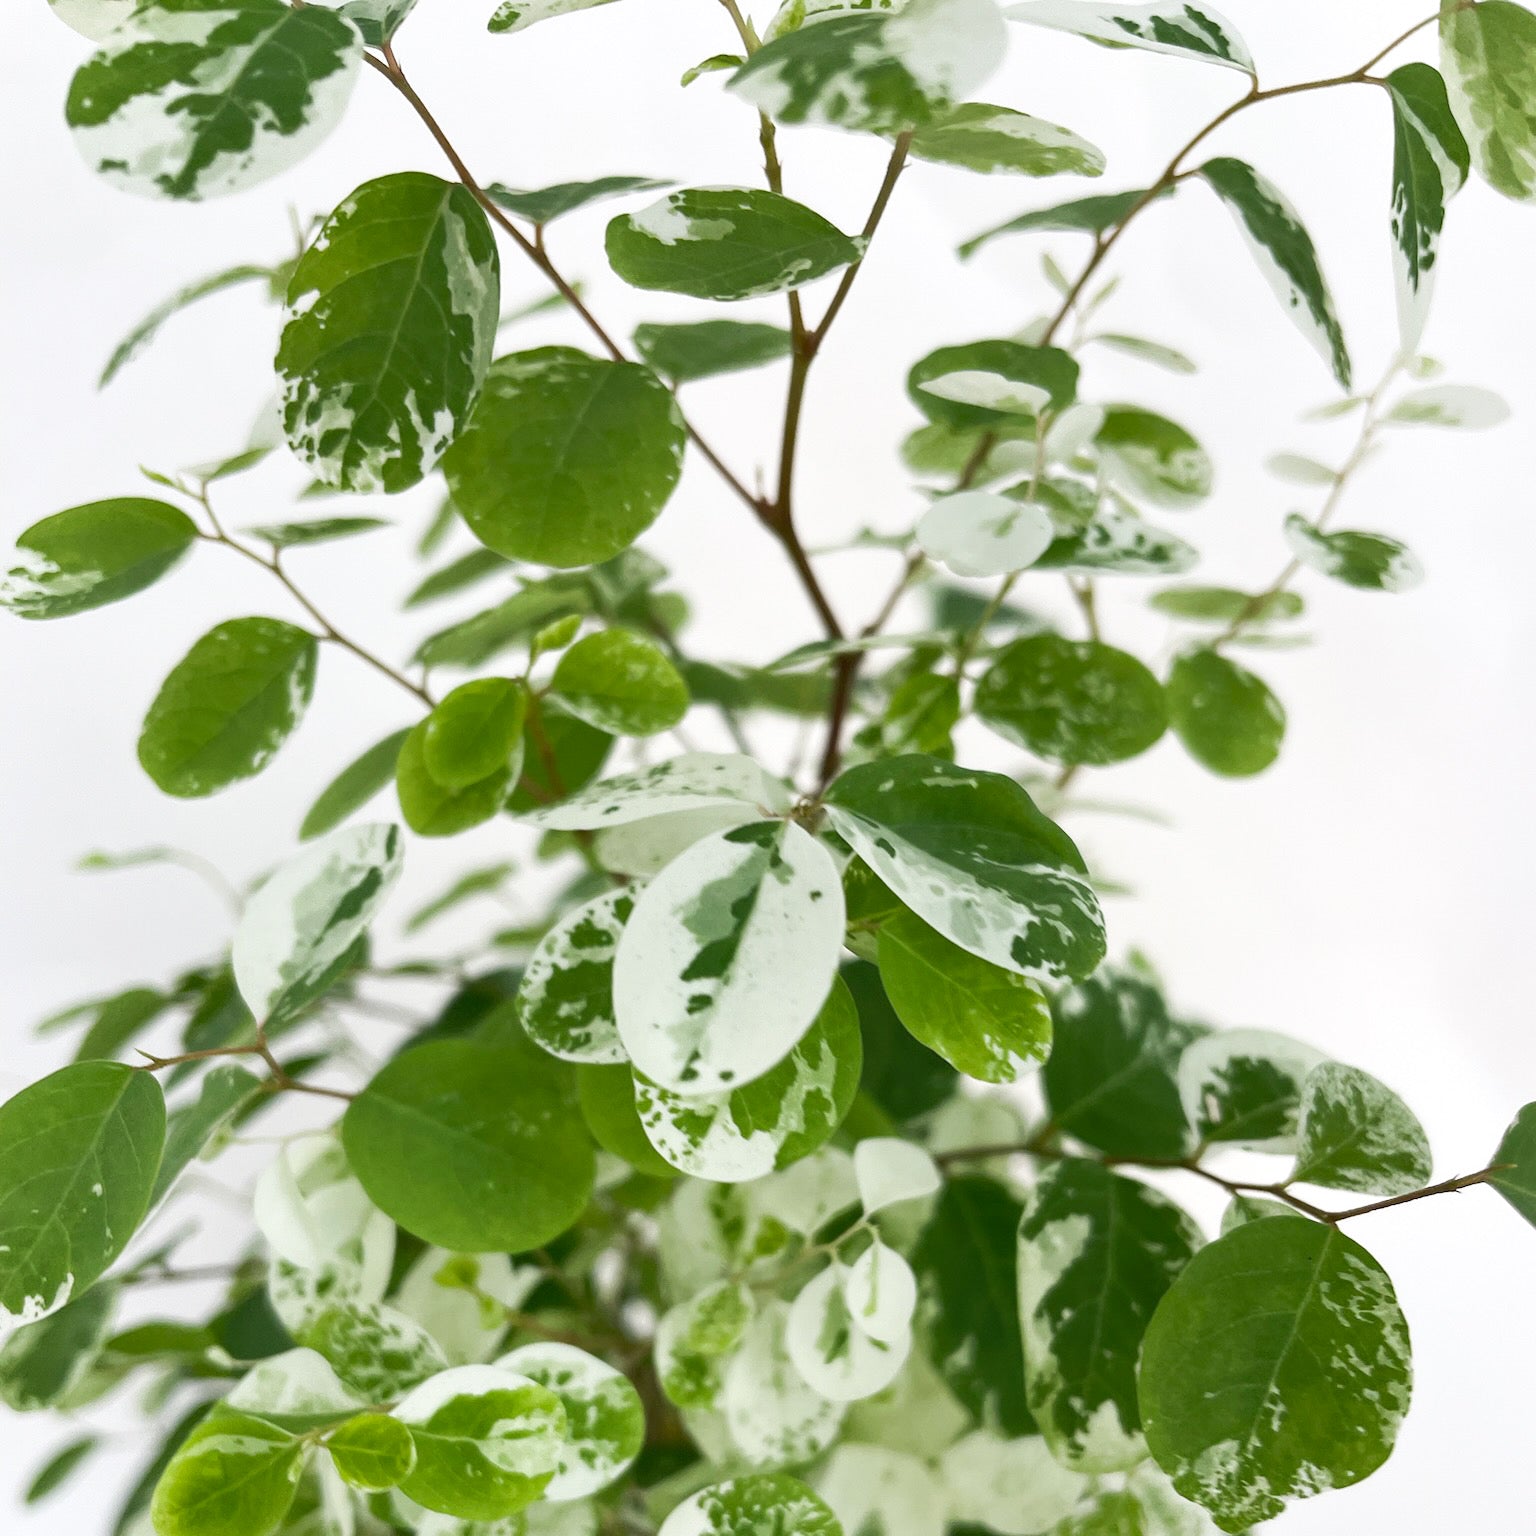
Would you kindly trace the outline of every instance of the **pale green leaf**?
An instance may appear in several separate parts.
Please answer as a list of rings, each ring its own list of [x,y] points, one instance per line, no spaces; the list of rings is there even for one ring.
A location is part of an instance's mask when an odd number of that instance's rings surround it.
[[[655,642],[628,629],[613,628],[593,633],[575,642],[560,658],[548,687],[562,701],[569,713],[612,735],[650,736],[679,724],[689,708],[688,688],[667,655]]]
[[[1005,172],[1033,176],[1068,174],[1098,176],[1106,166],[1102,152],[1070,130],[1006,107],[970,102],[956,106],[919,129],[912,139],[911,153],[919,159],[960,166],[985,173]]]
[[[1469,145],[1472,163],[1489,185],[1507,197],[1528,201],[1536,196],[1536,50],[1536,14],[1509,0],[1485,0],[1477,5],[1443,4],[1440,9],[1441,64],[1452,108]]]

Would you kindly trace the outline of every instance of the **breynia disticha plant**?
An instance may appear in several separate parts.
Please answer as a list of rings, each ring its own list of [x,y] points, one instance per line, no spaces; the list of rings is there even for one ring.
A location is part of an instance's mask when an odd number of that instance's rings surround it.
[[[271,575],[271,612],[231,616],[189,644],[149,702],[136,752],[166,795],[206,798],[261,773],[308,712],[320,667],[370,667],[398,686],[398,725],[381,741],[343,742],[301,825],[270,828],[275,865],[234,904],[227,945],[172,978],[70,1007],[51,1020],[73,1060],[0,1106],[0,1398],[87,1419],[109,1392],[143,1407],[143,1471],[110,1531],[131,1536],[1177,1536],[1249,1530],[1384,1463],[1411,1403],[1410,1328],[1371,1240],[1370,1212],[1484,1183],[1536,1222],[1536,1105],[1469,1171],[1438,1170],[1416,1114],[1375,1075],[1302,1039],[1189,1022],[1148,962],[1105,930],[1098,878],[1070,834],[1081,786],[1171,735],[1203,771],[1256,777],[1282,751],[1287,715],[1259,661],[1289,639],[1318,580],[1392,594],[1422,579],[1416,556],[1388,531],[1348,526],[1354,471],[1405,427],[1490,428],[1506,411],[1486,389],[1445,381],[1419,349],[1448,205],[1474,173],[1509,198],[1536,200],[1536,13],[1506,0],[1409,7],[1375,54],[1344,74],[1271,84],[1230,21],[1195,1],[649,0],[657,25],[719,30],[683,101],[720,89],[740,120],[741,184],[698,186],[629,173],[530,189],[517,143],[461,154],[407,74],[433,48],[431,0],[51,0],[94,49],[72,78],[64,117],[88,168],[129,194],[201,203],[279,175],[337,129],[355,91],[419,118],[438,168],[377,175],[298,226],[298,253],[191,280],[114,350],[106,383],[182,308],[241,284],[278,306],[274,409],[240,453],[190,469],[132,473],[21,532],[0,595],[20,620],[69,618],[235,553]],[[912,160],[968,176],[1074,180],[995,229],[953,235],[1043,255],[1046,311],[1019,329],[961,335],[909,363],[909,502],[854,542],[889,553],[893,584],[872,617],[832,603],[795,476],[809,381]],[[1346,457],[1273,459],[1295,511],[1251,532],[1251,564],[1230,586],[1201,580],[1178,514],[1211,496],[1214,470],[1196,435],[1149,404],[1097,395],[1106,350],[1157,376],[1195,365],[1107,318],[1121,235],[1213,197],[1319,360],[1320,416],[1354,423]],[[1282,191],[1223,144],[1222,126],[1275,96],[1378,91],[1381,199],[1356,222],[1393,254],[1398,341],[1359,373],[1312,240]],[[1152,50],[1170,81],[1223,70],[1232,98],[1156,175],[1123,186],[1096,145],[987,92],[1007,49],[1028,50],[1045,28],[1087,40],[1108,93],[1127,49]],[[771,663],[696,651],[686,601],[644,543],[689,465],[720,503],[772,535],[806,598],[804,642]],[[354,540],[357,582],[388,583],[386,496],[437,485],[404,609],[425,632],[408,656],[337,628],[303,573],[310,546]],[[785,191],[802,124],[865,136],[889,156],[861,228],[844,228]],[[715,451],[694,418],[714,378],[754,368],[783,376],[785,412],[757,467]],[[530,27],[581,27],[601,50],[611,0],[481,0],[510,91],[537,76]],[[605,200],[607,280],[578,283],[549,254],[552,225]],[[288,518],[235,527],[223,502],[293,455],[308,483]],[[417,911],[391,902],[421,838],[456,839],[464,872]],[[520,346],[502,267],[540,277],[556,345]],[[673,316],[622,334],[602,318],[604,288],[655,291]],[[241,1196],[182,1254],[196,1226],[198,1169],[218,1159]],[[1120,604],[1151,605],[1174,635],[1154,656],[1126,649],[1113,616]],[[82,1425],[31,1486],[37,1500],[90,1466],[101,1434]],[[501,900],[516,922],[473,944],[445,915]],[[1215,1184],[1230,1201],[1213,1231],[1178,1202]],[[87,860],[106,867],[197,856],[164,849]]]

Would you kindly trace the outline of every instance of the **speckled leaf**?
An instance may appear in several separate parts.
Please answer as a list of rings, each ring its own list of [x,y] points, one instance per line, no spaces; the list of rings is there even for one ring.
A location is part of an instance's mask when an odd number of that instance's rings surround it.
[[[978,958],[955,945],[912,914],[903,912],[881,926],[878,943],[881,980],[897,1015],[913,1036],[968,1076],[989,1083],[1012,1083],[1043,1062],[1049,1052],[1052,1028],[1049,1005],[1043,994],[1026,978]]]
[[[650,736],[675,727],[687,712],[690,700],[687,686],[666,653],[655,642],[628,629],[613,628],[587,635],[570,646],[561,656],[549,684],[549,691],[560,698],[569,713],[612,735]]]
[[[1111,479],[1156,504],[1176,508],[1192,506],[1210,495],[1214,472],[1209,458],[1194,436],[1176,422],[1150,411],[1133,406],[1109,406],[1094,440]]]
[[[608,559],[626,549],[658,516],[678,482],[687,435],[672,392],[646,367],[594,358],[571,347],[549,347],[502,357],[493,364],[479,404],[443,460],[453,502],[480,542],[506,557],[560,567],[581,566]]]
[[[1312,1069],[1302,1088],[1296,1161],[1291,1180],[1381,1196],[1398,1195],[1428,1184],[1433,1167],[1428,1140],[1418,1118],[1396,1094],[1370,1075],[1351,1067],[1329,1061]]]
[[[1241,778],[1264,771],[1278,758],[1286,727],[1286,714],[1279,700],[1262,680],[1214,649],[1202,647],[1184,652],[1174,660],[1165,689],[1171,725],[1192,757],[1214,773]]]
[[[635,329],[634,342],[644,361],[657,372],[679,384],[755,368],[788,356],[791,349],[791,335],[784,328],[764,323],[715,320],[684,324],[642,324]]]
[[[714,1406],[722,1386],[721,1366],[739,1344],[756,1307],[752,1290],[742,1283],[722,1281],[709,1286],[662,1315],[655,1338],[657,1379],[668,1398],[682,1408],[703,1408]]]
[[[701,1490],[676,1507],[664,1523],[658,1536],[844,1536],[843,1530],[827,1504],[807,1486],[782,1472],[736,1478]]]
[[[1298,514],[1290,514],[1285,521],[1285,540],[1296,559],[1317,572],[1355,588],[1369,591],[1404,592],[1422,584],[1424,569],[1407,545],[1385,535],[1354,530],[1325,532]]]
[[[501,0],[488,25],[488,30],[494,33],[513,33],[545,20],[606,4],[614,0]]]
[[[1176,575],[1193,568],[1200,556],[1190,543],[1155,526],[1116,503],[1106,500],[1098,505],[1087,522],[1080,525],[1073,523],[1062,529],[1036,567],[1090,575]]]
[[[72,615],[124,599],[153,584],[182,558],[199,536],[196,526],[182,511],[163,502],[142,498],[123,498],[82,505],[48,517],[26,529],[17,539],[18,562],[0,578],[0,605],[26,619],[49,619]]]
[[[1494,1165],[1503,1165],[1488,1181],[1514,1209],[1532,1224],[1536,1226],[1536,1103],[1522,1108],[1510,1125],[1491,1161]]]
[[[1472,161],[1481,176],[1502,195],[1521,200],[1536,198],[1536,16],[1523,6],[1504,0],[1488,0],[1472,6],[1444,4],[1440,9],[1441,65],[1456,118],[1469,143]]]
[[[540,1342],[523,1346],[499,1358],[496,1365],[525,1377],[557,1395],[566,1414],[565,1436],[556,1473],[543,1492],[546,1500],[563,1503],[590,1496],[619,1478],[641,1451],[645,1433],[645,1414],[639,1394],[625,1375],[585,1351],[561,1342]]]
[[[1150,4],[1118,3],[1099,0],[1027,0],[1009,7],[1006,13],[1012,20],[1058,29],[1110,46],[1137,48],[1223,65],[1252,75],[1256,68],[1243,40],[1226,18],[1203,4],[1185,0],[1154,0]]]
[[[295,1332],[296,1340],[322,1357],[331,1365],[341,1383],[363,1403],[393,1401],[422,1382],[448,1368],[450,1362],[442,1349],[426,1330],[402,1312],[377,1302],[337,1301],[316,1309]]]
[[[244,189],[280,173],[304,158],[340,121],[360,66],[363,39],[350,21],[320,6],[292,7],[279,0],[150,0],[74,75],[65,114],[81,154],[97,172],[127,191],[192,201]]]
[[[151,1510],[154,1531],[163,1536],[268,1536],[280,1526],[293,1502],[304,1466],[307,1447],[303,1440],[264,1419],[217,1406],[176,1450],[155,1489]]]
[[[204,635],[167,676],[146,715],[138,743],[139,762],[160,790],[184,799],[207,796],[260,772],[296,727],[307,708],[313,689],[319,646],[314,634],[286,622],[268,618],[239,618],[221,623]]]
[[[635,1105],[648,1140],[670,1165],[694,1177],[731,1184],[759,1178],[808,1156],[829,1141],[849,1112],[858,1088],[863,1059],[857,1012],[846,987],[834,978],[832,989],[812,1026],[781,1061],[745,1086],[712,1094],[684,1096],[661,1088],[636,1074]]]
[[[1143,1335],[1159,1301],[1203,1241],[1191,1218],[1155,1190],[1085,1159],[1071,1159],[1045,1167],[1028,1197],[1019,1232],[1019,1301],[1030,1408],[1059,1461],[1077,1470],[1097,1473],[1131,1468],[1147,1456],[1137,1401],[1136,1371]]]
[[[837,1435],[843,1419],[844,1405],[832,1402],[810,1387],[791,1361],[786,1341],[789,1306],[782,1301],[771,1300],[750,1320],[741,1343],[726,1368],[721,1404],[732,1439],[750,1465],[793,1465],[810,1461],[827,1449]]]
[[[1055,1000],[1055,1043],[1043,1074],[1047,1098],[1054,1122],[1069,1134],[1112,1156],[1177,1160],[1192,1148],[1191,1134],[1177,1086],[1180,1057],[1200,1031],[1172,1018],[1154,981],[1127,968],[1105,967],[1092,978],[1060,993]]]
[[[166,1118],[162,1091],[150,1075],[116,1063],[98,1061],[70,1065],[27,1087],[0,1106],[0,1323],[27,1324],[48,1316],[88,1289],[115,1262],[147,1212],[165,1139]]]
[[[1298,617],[1304,611],[1304,601],[1299,594],[1287,591],[1264,594],[1250,593],[1227,587],[1191,584],[1164,589],[1147,599],[1150,607],[1184,621],[1224,626],[1240,618],[1249,618],[1256,624],[1277,622]]]
[[[752,759],[740,754],[686,753],[649,768],[604,779],[550,807],[531,811],[521,818],[528,824],[551,830],[596,830],[676,813],[740,807],[751,813],[744,820],[785,813],[790,805],[785,788]]]
[[[960,166],[985,173],[1003,172],[1033,176],[1068,174],[1098,176],[1106,166],[1104,156],[1096,147],[1064,127],[1006,107],[970,102],[954,107],[915,132],[910,152],[919,159]]]
[[[1310,1072],[1327,1058],[1312,1046],[1279,1034],[1255,1030],[1224,1030],[1207,1033],[1188,1047],[1178,1065],[1178,1084],[1185,1113],[1200,1142],[1229,1142],[1259,1150],[1283,1153],[1295,1152],[1302,1090]]]
[[[1103,919],[1076,847],[1061,829],[1042,814],[1018,784],[1002,775],[964,769],[935,758],[910,755],[856,767],[843,774],[826,794],[829,821],[884,883],[925,922],[971,954],[1019,974],[1053,980],[1088,974],[1104,955]]]
[[[965,491],[936,498],[917,525],[916,538],[924,554],[963,577],[1005,576],[1033,565],[1052,543],[1055,531],[1051,517],[1041,506],[985,491]]]
[[[246,904],[233,943],[234,974],[241,995],[258,1021],[292,1016],[320,995],[334,982],[400,873],[402,857],[399,829],[387,824],[360,824],[331,834],[279,868]]]
[[[500,308],[499,259],[488,219],[465,187],[421,172],[404,172],[369,181],[350,194],[333,212],[300,260],[288,288],[285,323],[276,363],[282,394],[283,427],[294,453],[322,482],[352,493],[398,492],[418,483],[437,463],[470,414],[491,363]]]
[[[775,1067],[807,1032],[828,997],[842,947],[845,904],[836,868],[825,847],[796,824],[762,821],[705,838],[667,866],[640,896],[620,941],[614,969],[614,998],[619,1035],[635,1067],[662,1088],[692,1096],[740,1088]]]
[[[573,1062],[612,1064],[628,1061],[613,1018],[613,965],[620,935],[634,907],[637,890],[631,886],[611,890],[565,915],[542,939],[528,961],[518,993],[519,1016],[530,1039],[552,1055]]]
[[[1340,386],[1347,390],[1351,382],[1351,364],[1343,333],[1311,239],[1299,217],[1280,192],[1246,162],[1224,156],[1205,163],[1198,171],[1231,209],[1263,273],[1283,305],[1332,370]]]
[[[1179,1492],[1208,1508],[1224,1531],[1238,1532],[1281,1514],[1288,1502],[1358,1482],[1387,1459],[1408,1406],[1412,1382],[1408,1332],[1388,1276],[1368,1252],[1334,1228],[1295,1216],[1251,1222],[1237,1228],[1198,1253],[1165,1297],[1147,1331],[1140,1377],[1140,1400],[1148,1446]]]
[[[640,212],[618,216],[608,226],[606,244],[609,261],[619,276],[634,287],[670,291],[713,300],[742,300],[796,288],[860,259],[862,243],[846,236],[816,212],[773,191],[729,188],[701,188],[675,191]]]
[[[110,1283],[96,1286],[50,1315],[12,1332],[0,1348],[0,1401],[16,1412],[30,1412],[56,1406],[68,1409],[68,1395],[80,1383],[95,1362],[111,1327],[117,1301],[117,1288]]]

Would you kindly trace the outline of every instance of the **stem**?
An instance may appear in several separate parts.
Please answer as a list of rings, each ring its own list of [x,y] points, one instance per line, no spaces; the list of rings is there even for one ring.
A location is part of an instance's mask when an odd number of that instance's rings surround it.
[[[251,1056],[258,1057],[269,1070],[268,1092],[289,1091],[350,1101],[357,1096],[349,1091],[308,1083],[291,1076],[273,1054],[263,1026],[258,1026],[256,1039],[252,1044],[212,1048],[160,1058],[140,1051],[145,1060],[140,1070],[153,1073],[187,1063],[222,1057]]]

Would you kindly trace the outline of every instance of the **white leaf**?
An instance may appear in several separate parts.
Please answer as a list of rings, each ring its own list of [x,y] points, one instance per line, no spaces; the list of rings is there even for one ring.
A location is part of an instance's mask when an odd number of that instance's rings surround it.
[[[790,1305],[784,1338],[792,1364],[810,1388],[822,1397],[837,1403],[852,1402],[880,1391],[896,1378],[912,1346],[910,1327],[899,1331],[896,1338],[888,1343],[875,1339],[855,1325],[844,1290],[845,1272],[835,1261],[809,1282]]]
[[[843,1279],[844,1298],[854,1322],[860,1331],[875,1342],[889,1345],[903,1344],[909,1336],[917,1299],[916,1279],[910,1266],[900,1255],[877,1239],[849,1267]]]
[[[982,369],[964,369],[940,375],[922,382],[917,386],[925,392],[950,401],[1033,418],[1047,408],[1051,400],[1051,393],[1042,387]]]
[[[883,1137],[863,1139],[854,1148],[853,1161],[860,1197],[867,1215],[899,1202],[924,1198],[937,1192],[941,1182],[939,1170],[932,1157],[920,1147],[900,1138]]]
[[[1049,514],[1038,504],[974,489],[940,497],[927,510],[917,525],[916,538],[924,553],[959,576],[982,577],[1006,575],[1032,566],[1052,543],[1056,532]]]
[[[791,1362],[785,1339],[788,1308],[781,1300],[769,1303],[749,1325],[741,1345],[727,1368],[722,1403],[731,1436],[741,1454],[753,1465],[791,1465],[813,1459],[834,1441],[842,1421],[844,1408],[815,1391]]]
[[[1103,407],[1089,402],[1078,402],[1061,412],[1052,423],[1045,436],[1044,451],[1047,462],[1067,464],[1095,438],[1104,424],[1106,413]]]
[[[429,1248],[413,1263],[392,1299],[392,1305],[428,1332],[441,1347],[451,1365],[481,1363],[493,1355],[508,1327],[500,1308],[519,1308],[544,1278],[533,1265],[515,1266],[506,1254],[453,1255],[442,1249]],[[461,1264],[466,1259],[473,1260],[475,1290],[440,1283],[439,1277],[447,1264]],[[500,1305],[488,1309],[484,1295]]]
[[[330,1364],[312,1349],[294,1349],[256,1362],[223,1401],[228,1407],[260,1416],[351,1415],[368,1406],[345,1387]]]
[[[1495,391],[1475,386],[1447,384],[1418,389],[1406,394],[1394,404],[1386,418],[1392,423],[1483,430],[1500,425],[1510,417],[1510,408]]]
[[[649,879],[703,837],[758,819],[762,813],[759,806],[740,803],[674,812],[599,829],[593,849],[599,863],[609,871],[634,879]]]
[[[844,1443],[838,1446],[814,1478],[815,1488],[836,1514],[844,1532],[856,1536],[868,1532],[886,1536],[945,1536],[947,1503],[943,1487],[929,1467],[915,1456],[877,1444]]]
[[[1067,1516],[1092,1485],[1087,1477],[1063,1468],[1054,1460],[1043,1438],[1035,1436],[1007,1441],[983,1429],[963,1438],[943,1453],[940,1475],[948,1493],[950,1520],[985,1525],[1000,1536],[1036,1536]]]
[[[783,786],[750,758],[739,754],[688,753],[648,769],[603,780],[558,803],[523,815],[524,823],[551,830],[597,830],[681,811],[695,811],[713,807],[752,807],[760,815],[780,815],[788,811],[790,800]]]
[[[997,0],[911,0],[886,25],[884,37],[886,49],[900,61],[928,96],[958,101],[974,94],[1001,65],[1010,41]]]

